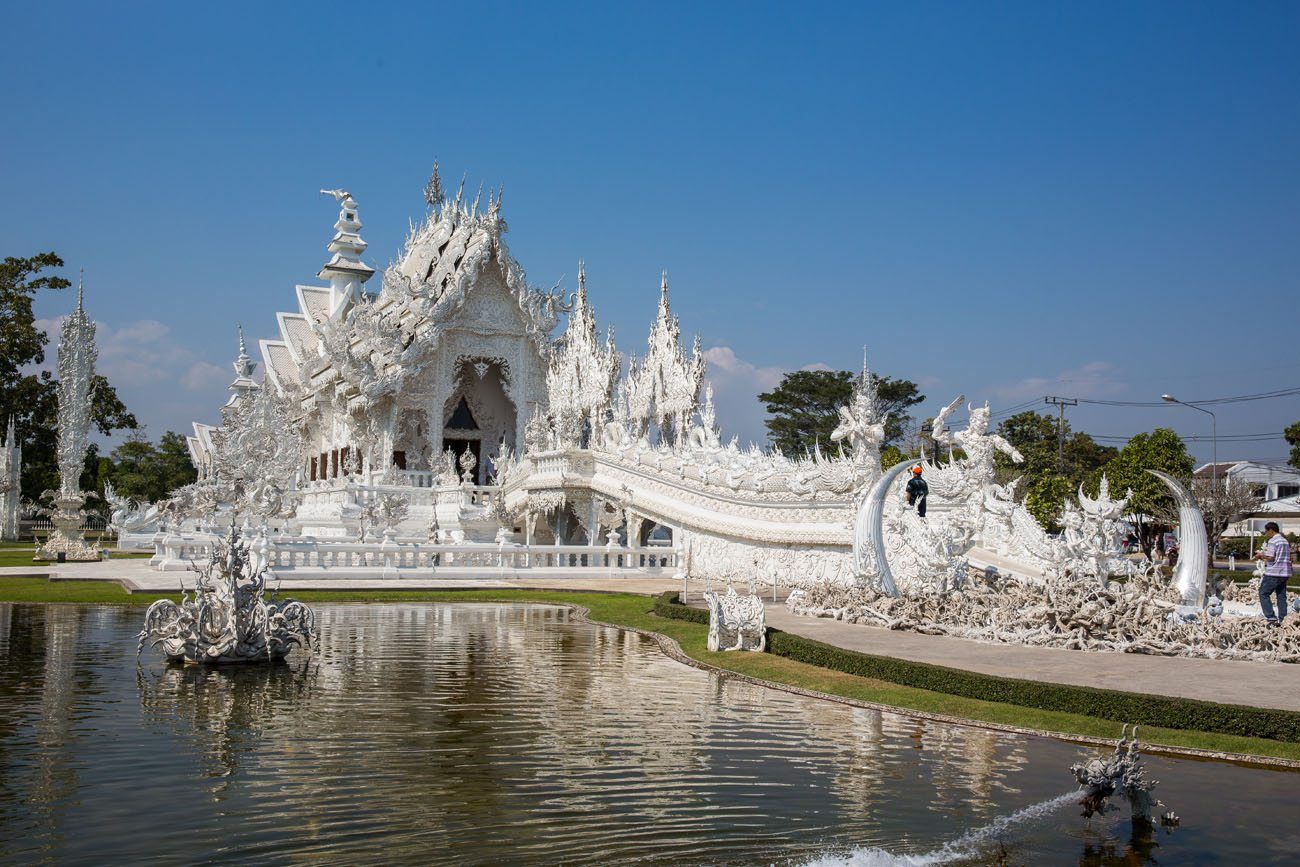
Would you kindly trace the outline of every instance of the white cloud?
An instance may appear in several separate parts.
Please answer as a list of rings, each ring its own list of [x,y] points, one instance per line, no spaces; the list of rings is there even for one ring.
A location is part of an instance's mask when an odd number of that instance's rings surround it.
[[[166,430],[186,431],[194,420],[212,420],[225,398],[225,389],[234,374],[229,369],[211,362],[175,338],[169,325],[154,319],[142,319],[115,328],[104,323],[96,323],[97,370],[113,384],[123,402],[147,428],[152,437]],[[49,336],[45,361],[39,368],[54,370],[57,366],[57,344],[63,317],[37,320],[36,325]]]
[[[767,433],[764,424],[767,412],[756,396],[778,385],[787,370],[779,367],[761,367],[738,357],[730,347],[719,346],[706,349],[703,354],[708,364],[707,380],[713,386],[718,418],[725,441],[737,435],[742,443],[752,441],[762,443],[766,441]],[[827,364],[817,362],[799,368],[803,370],[833,370]]]
[[[1074,369],[1064,371],[1054,377],[1032,377],[995,387],[994,392],[1001,400],[1020,401],[1030,398],[1041,397],[1052,392],[1068,392],[1069,396],[1091,398],[1111,396],[1123,391],[1125,383],[1118,378],[1120,371],[1111,363],[1103,361],[1093,361]]]
[[[205,361],[199,361],[192,364],[179,379],[180,384],[187,389],[194,391],[200,391],[228,385],[233,376],[227,369]]]

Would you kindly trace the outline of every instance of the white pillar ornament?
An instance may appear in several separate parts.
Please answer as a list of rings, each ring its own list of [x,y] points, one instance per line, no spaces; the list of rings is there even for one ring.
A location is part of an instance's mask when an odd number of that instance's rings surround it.
[[[85,496],[80,492],[79,482],[89,444],[89,431],[91,419],[91,385],[97,353],[95,345],[95,326],[84,312],[84,271],[78,287],[77,306],[63,324],[58,351],[58,374],[57,458],[60,474],[60,486],[55,496],[51,516],[54,526],[45,542],[36,552],[36,559],[55,560],[62,554],[65,560],[86,561],[101,559],[99,546],[86,544],[81,526]]]

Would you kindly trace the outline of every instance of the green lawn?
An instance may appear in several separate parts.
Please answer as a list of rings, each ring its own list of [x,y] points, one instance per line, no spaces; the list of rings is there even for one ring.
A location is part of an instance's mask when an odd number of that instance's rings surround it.
[[[546,602],[587,606],[593,620],[655,632],[674,638],[690,657],[722,669],[773,682],[897,708],[1071,735],[1119,738],[1122,723],[1088,716],[1048,711],[960,697],[832,671],[768,654],[738,653],[711,653],[706,650],[707,628],[700,624],[655,616],[650,611],[654,599],[640,595],[523,590],[482,590],[474,591],[309,591],[292,594],[307,602]],[[113,582],[82,581],[50,582],[43,579],[0,578],[0,601],[27,602],[84,602],[145,606],[157,598],[151,595],[130,595]],[[1300,760],[1300,744],[1191,731],[1142,727],[1142,739],[1147,743]]]
[[[0,567],[23,566],[49,566],[51,561],[41,560],[33,560],[36,548],[33,542],[1,542],[0,547]],[[124,558],[135,559],[152,557],[152,552],[118,552],[110,549],[110,558],[115,559]]]

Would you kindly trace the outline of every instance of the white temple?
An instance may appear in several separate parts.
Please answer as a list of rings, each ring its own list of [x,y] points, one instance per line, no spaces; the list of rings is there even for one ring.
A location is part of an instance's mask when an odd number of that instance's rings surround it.
[[[1300,663],[1300,633],[1264,647],[1263,625],[1244,622],[1247,607],[1208,584],[1201,513],[1177,480],[1162,476],[1181,506],[1187,556],[1170,584],[1149,564],[1140,572],[1119,554],[1128,497],[1113,497],[1103,477],[1097,495],[1064,504],[1062,534],[1050,537],[995,472],[994,454],[1022,458],[990,425],[990,408],[968,404],[966,428],[937,438],[950,447],[948,461],[923,461],[931,508],[924,518],[903,502],[901,477],[916,461],[881,468],[885,421],[866,363],[826,451],[790,456],[722,439],[699,343],[685,349],[664,276],[644,355],[623,358],[597,325],[582,264],[573,294],[531,287],[504,242],[501,196],[445,199],[435,171],[427,214],[373,288],[355,198],[333,189],[340,211],[319,286],[295,286],[297,311],[277,314],[278,338],[259,341],[265,376],[259,383],[240,331],[239,355],[220,426],[196,424],[189,446],[200,477],[150,513],[122,502],[114,523],[155,524],[153,566],[181,571],[212,557],[225,528],[239,521],[251,535],[250,561],[279,573],[353,578],[659,575],[717,583],[797,587],[788,602],[798,612],[991,640],[1188,655],[1223,654]],[[727,646],[762,648],[763,620],[758,598],[712,593],[714,625],[731,624]],[[959,396],[936,418],[936,430],[963,403]]]
[[[207,544],[194,534],[235,518],[275,531],[264,543],[270,559],[289,568],[386,575],[477,560],[445,546],[493,545],[497,570],[533,566],[540,546],[618,549],[623,564],[649,565],[712,579],[791,583],[889,581],[905,592],[977,565],[1041,580],[1051,569],[1041,528],[991,482],[994,438],[984,429],[988,410],[976,411],[960,445],[974,460],[934,469],[934,513],[952,518],[918,525],[891,503],[869,531],[890,536],[893,575],[873,573],[866,530],[855,541],[854,520],[873,483],[879,478],[884,423],[865,364],[854,398],[842,411],[831,452],[789,456],[721,440],[699,342],[685,348],[664,275],[644,354],[622,359],[610,334],[601,339],[581,263],[574,293],[534,288],[508,250],[500,195],[445,198],[435,171],[429,212],[379,279],[361,257],[366,249],[356,200],[344,190],[325,191],[340,204],[321,284],[295,286],[297,311],[277,313],[278,338],[259,341],[265,375],[259,384],[242,338],[221,426],[196,424],[189,445],[200,479],[160,509],[172,530],[158,541],[157,566],[180,569]],[[655,527],[670,545],[646,554]],[[595,563],[587,554],[565,563]]]

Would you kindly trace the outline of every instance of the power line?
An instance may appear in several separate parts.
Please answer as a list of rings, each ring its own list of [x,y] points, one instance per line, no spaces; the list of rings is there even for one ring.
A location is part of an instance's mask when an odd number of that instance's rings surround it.
[[[1234,396],[1181,402],[1189,405],[1198,406],[1215,405],[1271,399],[1296,395],[1300,395],[1300,387],[1290,387],[1273,391]],[[1145,407],[1156,407],[1169,406],[1168,402],[1162,401],[1125,401],[1079,398],[1081,404],[1112,406]]]

